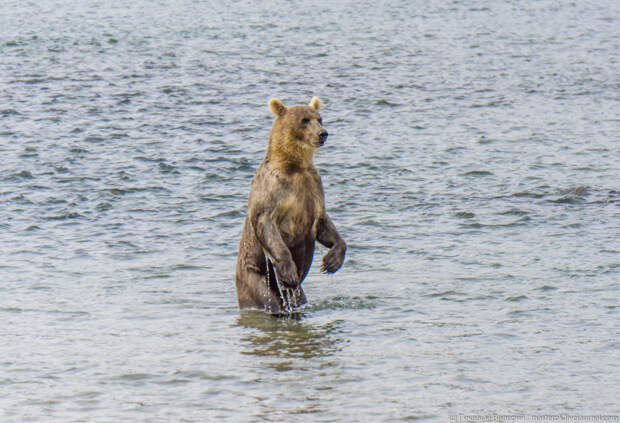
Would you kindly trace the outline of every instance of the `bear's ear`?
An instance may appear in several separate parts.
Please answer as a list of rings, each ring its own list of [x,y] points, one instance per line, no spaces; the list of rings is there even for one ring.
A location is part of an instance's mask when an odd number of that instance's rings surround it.
[[[322,105],[321,101],[318,97],[314,96],[309,104],[309,106],[313,108],[318,111],[320,110]]]
[[[269,101],[269,108],[272,113],[276,116],[281,116],[285,113],[286,109],[286,108],[280,100],[276,98],[274,98]]]

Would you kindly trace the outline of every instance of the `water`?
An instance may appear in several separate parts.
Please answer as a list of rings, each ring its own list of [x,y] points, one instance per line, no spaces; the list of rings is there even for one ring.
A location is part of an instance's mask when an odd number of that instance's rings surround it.
[[[619,375],[620,153],[620,8],[617,2],[362,2],[345,3],[241,2],[225,5],[186,0],[95,2],[46,0],[34,3],[7,1],[0,16],[0,390],[1,422],[45,421],[82,422],[443,421],[457,414],[618,414]],[[315,159],[325,185],[328,211],[349,246],[346,264],[334,277],[319,274],[321,248],[304,286],[311,304],[288,320],[237,312],[233,275],[250,179],[262,159],[272,119],[267,107],[268,98],[279,97],[287,104],[307,103],[316,94],[324,100],[323,118],[331,137]]]

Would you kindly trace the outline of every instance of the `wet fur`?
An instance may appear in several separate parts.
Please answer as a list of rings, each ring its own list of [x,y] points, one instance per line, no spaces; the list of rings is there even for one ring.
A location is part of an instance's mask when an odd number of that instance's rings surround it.
[[[281,313],[287,309],[305,304],[307,300],[301,284],[310,269],[317,240],[330,249],[323,259],[322,270],[328,273],[336,272],[344,261],[346,246],[325,210],[323,189],[320,176],[312,161],[315,150],[321,145],[321,134],[327,132],[323,129],[319,112],[321,105],[319,98],[314,97],[309,106],[297,106],[285,107],[280,100],[272,99],[269,103],[269,108],[276,117],[271,130],[266,154],[252,181],[248,203],[248,210],[241,237],[235,278],[238,301],[241,309],[259,309],[274,313]]]

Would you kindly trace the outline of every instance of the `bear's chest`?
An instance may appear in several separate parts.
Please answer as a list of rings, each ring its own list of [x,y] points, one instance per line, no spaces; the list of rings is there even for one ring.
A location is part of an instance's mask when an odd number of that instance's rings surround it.
[[[274,212],[274,216],[276,223],[285,239],[291,241],[309,236],[316,237],[317,224],[324,208],[323,199],[323,193],[318,175],[306,174],[298,174],[290,177],[279,186],[278,193],[279,200]]]

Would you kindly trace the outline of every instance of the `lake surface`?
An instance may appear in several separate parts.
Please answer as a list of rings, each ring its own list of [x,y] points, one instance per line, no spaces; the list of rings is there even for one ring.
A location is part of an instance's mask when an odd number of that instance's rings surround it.
[[[73,0],[7,1],[0,11],[0,422],[111,422],[351,422],[446,421],[455,415],[619,415],[620,347],[620,6],[618,2],[497,1],[291,2],[282,1],[219,3],[183,0],[94,2]],[[310,304],[295,315],[284,319],[238,312],[233,277],[250,180],[263,157],[272,118],[266,103],[273,96],[288,104],[308,103],[314,94],[324,100],[323,121],[331,136],[314,160],[323,177],[328,211],[349,247],[345,266],[332,277],[319,273],[322,246],[304,285]]]

